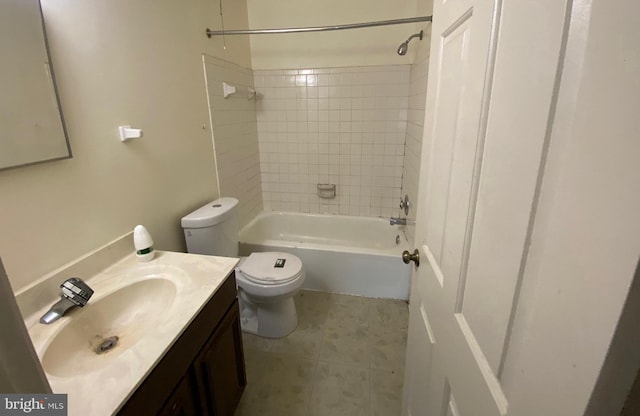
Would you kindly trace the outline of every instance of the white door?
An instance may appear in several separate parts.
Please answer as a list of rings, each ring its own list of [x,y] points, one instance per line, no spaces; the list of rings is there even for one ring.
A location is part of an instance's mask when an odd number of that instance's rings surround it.
[[[416,237],[421,263],[413,278],[403,414],[435,416],[447,415],[492,416],[511,414],[501,380],[505,350],[518,302],[518,294],[532,226],[533,209],[539,188],[555,91],[566,22],[567,2],[554,0],[506,2],[498,0],[447,0],[435,1],[422,162],[421,182],[419,194]]]

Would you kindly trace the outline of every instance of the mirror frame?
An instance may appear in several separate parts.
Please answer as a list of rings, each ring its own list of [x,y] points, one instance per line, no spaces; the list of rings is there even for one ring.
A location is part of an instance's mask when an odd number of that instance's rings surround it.
[[[42,31],[42,39],[44,43],[44,47],[51,77],[52,87],[54,93],[63,134],[67,150],[67,154],[66,156],[43,159],[36,160],[29,162],[8,166],[0,167],[0,171],[35,165],[50,162],[69,159],[73,158],[73,155],[70,143],[69,136],[61,103],[60,96],[56,79],[55,70],[51,56],[49,44],[41,1],[37,0],[37,3],[40,16],[40,20]]]

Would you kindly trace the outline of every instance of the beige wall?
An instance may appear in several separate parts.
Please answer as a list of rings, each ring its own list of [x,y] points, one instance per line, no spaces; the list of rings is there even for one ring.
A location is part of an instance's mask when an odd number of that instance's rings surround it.
[[[255,217],[263,208],[262,199],[258,137],[256,119],[256,98],[248,99],[249,88],[253,88],[253,71],[247,68],[205,55],[204,63],[207,80],[207,89],[212,119],[215,153],[217,167],[220,196],[237,198],[239,202],[239,227],[243,226]],[[223,81],[236,87],[236,93],[224,99],[223,92]]]
[[[14,290],[18,290],[55,268],[115,238],[141,222],[148,227],[159,249],[182,250],[184,246],[179,220],[186,213],[218,195],[201,56],[202,52],[251,67],[248,40],[240,37],[226,40],[227,49],[223,51],[221,40],[208,40],[202,33],[218,15],[217,4],[200,0],[185,2],[157,1],[153,2],[42,0],[62,103],[73,153],[72,159],[0,172],[0,253]],[[241,1],[227,4],[224,21],[230,26],[246,26],[246,5]],[[129,124],[144,130],[144,138],[121,144],[117,136],[117,125]]]
[[[414,50],[410,49],[408,54],[401,57],[396,52],[399,45],[420,28],[427,28],[429,23],[420,23],[330,32],[275,35],[253,35],[251,41],[251,50],[254,69],[296,69],[301,68],[357,66],[397,64],[413,63]],[[249,12],[249,20],[251,29],[334,25],[412,17],[416,17],[416,11],[423,12],[429,8],[420,6],[425,0],[351,0],[347,1],[337,0],[247,0]],[[235,28],[225,20],[225,28],[230,29]],[[411,46],[419,40],[413,39]]]

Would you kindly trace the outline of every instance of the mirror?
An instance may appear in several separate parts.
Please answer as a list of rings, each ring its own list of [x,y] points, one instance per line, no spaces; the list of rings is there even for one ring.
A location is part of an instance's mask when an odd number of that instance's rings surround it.
[[[39,0],[1,0],[0,5],[0,56],[2,60],[0,67],[0,170],[20,166],[72,157],[54,80],[54,75],[48,51],[43,19]]]

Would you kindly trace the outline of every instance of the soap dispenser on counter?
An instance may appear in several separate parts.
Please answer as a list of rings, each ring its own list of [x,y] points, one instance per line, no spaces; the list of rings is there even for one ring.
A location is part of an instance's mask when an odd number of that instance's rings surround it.
[[[142,225],[137,225],[134,229],[133,238],[134,236],[134,244],[136,251],[136,256],[140,262],[147,262],[153,259],[155,255],[153,245],[153,241],[151,236],[147,229]]]

